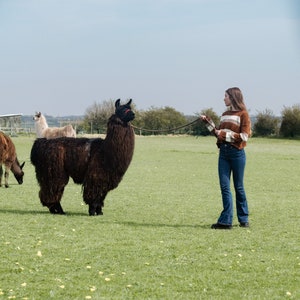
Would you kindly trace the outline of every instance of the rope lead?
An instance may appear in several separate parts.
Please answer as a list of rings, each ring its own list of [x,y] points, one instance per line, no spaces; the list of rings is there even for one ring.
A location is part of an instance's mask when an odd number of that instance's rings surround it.
[[[177,127],[170,129],[160,129],[162,130],[156,129],[145,129],[137,127],[131,124],[131,126],[135,129],[140,130],[138,131],[154,132],[158,133],[161,132],[170,132],[181,129],[182,128],[183,128],[187,127],[199,121],[199,118],[198,118],[193,121],[187,124]]]

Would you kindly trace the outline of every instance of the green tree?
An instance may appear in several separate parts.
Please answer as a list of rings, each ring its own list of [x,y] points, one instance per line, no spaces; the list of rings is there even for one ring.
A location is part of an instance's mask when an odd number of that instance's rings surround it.
[[[290,138],[299,137],[300,135],[300,104],[298,104],[288,108],[290,107],[285,107],[283,111],[282,112],[282,120],[280,128],[280,134],[284,137],[292,137]]]
[[[95,102],[89,107],[86,110],[83,121],[83,127],[86,132],[91,133],[105,133],[106,131],[107,122],[110,116],[114,113],[115,105],[113,100],[106,100],[100,103],[96,102]]]
[[[279,130],[279,118],[275,116],[274,115],[272,111],[268,109],[265,110],[265,111],[257,113],[256,120],[253,126],[253,135],[256,136],[266,136],[277,135]]]
[[[181,113],[175,110],[174,108],[170,107],[158,108],[152,107],[148,110],[143,112],[138,113],[138,119],[134,123],[137,127],[141,126],[141,132],[146,135],[151,134],[167,134],[173,131],[172,129],[182,126],[186,124],[186,120],[185,116]]]
[[[211,135],[211,134],[205,125],[205,123],[200,119],[199,118],[199,122],[195,123],[192,127],[193,136],[194,135],[200,135],[204,136]],[[208,108],[201,111],[197,117],[200,117],[200,115],[204,115],[208,116],[212,119],[216,126],[218,126],[220,117],[214,112],[212,108]]]

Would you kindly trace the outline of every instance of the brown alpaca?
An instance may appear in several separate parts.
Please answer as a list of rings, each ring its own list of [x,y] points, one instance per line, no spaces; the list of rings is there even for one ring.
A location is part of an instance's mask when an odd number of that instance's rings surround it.
[[[51,139],[61,137],[76,137],[76,133],[72,126],[73,125],[67,125],[63,127],[49,127],[46,120],[45,116],[40,112],[37,112],[33,118],[35,122],[35,127],[37,138],[44,138]]]
[[[6,165],[5,166],[5,171],[4,175],[5,179],[5,187],[7,188],[9,187],[8,183],[9,171],[11,170],[13,173],[18,183],[21,184],[23,183],[23,179],[24,173],[22,169],[25,163],[24,161],[21,166],[18,161],[15,146],[12,141],[10,137],[6,135],[2,132],[0,132],[0,186],[2,185],[2,181],[3,171],[2,164]]]
[[[64,189],[71,177],[75,183],[83,185],[83,198],[85,203],[89,205],[89,215],[101,215],[105,197],[109,191],[117,187],[126,171],[132,159],[134,148],[134,132],[129,122],[134,119],[134,113],[130,108],[131,98],[126,105],[120,105],[120,98],[115,103],[115,113],[109,118],[107,126],[107,134],[105,139],[98,138],[94,139],[82,138],[67,138],[67,137],[48,140],[44,138],[35,140],[31,152],[31,161],[35,168],[37,180],[40,186],[40,190],[39,195],[42,205],[47,206],[50,212],[54,214],[65,214],[60,204]]]

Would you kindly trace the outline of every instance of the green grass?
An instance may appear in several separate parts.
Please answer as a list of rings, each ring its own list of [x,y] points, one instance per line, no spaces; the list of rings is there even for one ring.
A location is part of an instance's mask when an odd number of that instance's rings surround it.
[[[235,217],[233,231],[219,231],[210,229],[210,225],[216,221],[221,209],[221,202],[217,172],[217,160],[218,154],[213,137],[137,137],[134,157],[131,165],[119,187],[107,195],[103,216],[88,217],[88,208],[82,201],[81,187],[70,182],[61,201],[67,216],[52,215],[39,203],[38,188],[33,168],[29,159],[33,138],[17,136],[14,140],[20,161],[26,160],[23,186],[18,184],[10,173],[10,189],[0,188],[0,299],[202,299],[300,299],[300,248],[299,237],[300,183],[299,179],[300,141],[252,138],[246,147],[247,159],[245,182],[250,212],[250,229],[239,228]]]

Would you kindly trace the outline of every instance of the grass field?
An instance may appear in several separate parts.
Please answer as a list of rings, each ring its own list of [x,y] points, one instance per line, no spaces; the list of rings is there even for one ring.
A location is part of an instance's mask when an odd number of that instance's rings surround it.
[[[216,221],[221,209],[221,202],[217,172],[217,160],[218,154],[213,137],[137,137],[134,157],[131,165],[119,187],[107,195],[103,216],[88,217],[88,208],[82,201],[81,187],[70,182],[65,191],[61,204],[67,216],[51,215],[46,208],[41,206],[38,197],[38,187],[29,157],[34,137],[14,137],[14,141],[20,161],[26,160],[23,186],[18,184],[10,173],[10,189],[0,188],[0,258],[0,299],[209,299],[300,299],[300,243],[299,239],[300,183],[299,177],[300,155],[300,141],[252,138],[246,147],[247,161],[245,185],[249,203],[251,228],[247,229],[238,227],[236,216],[232,231],[210,230],[210,225]]]

